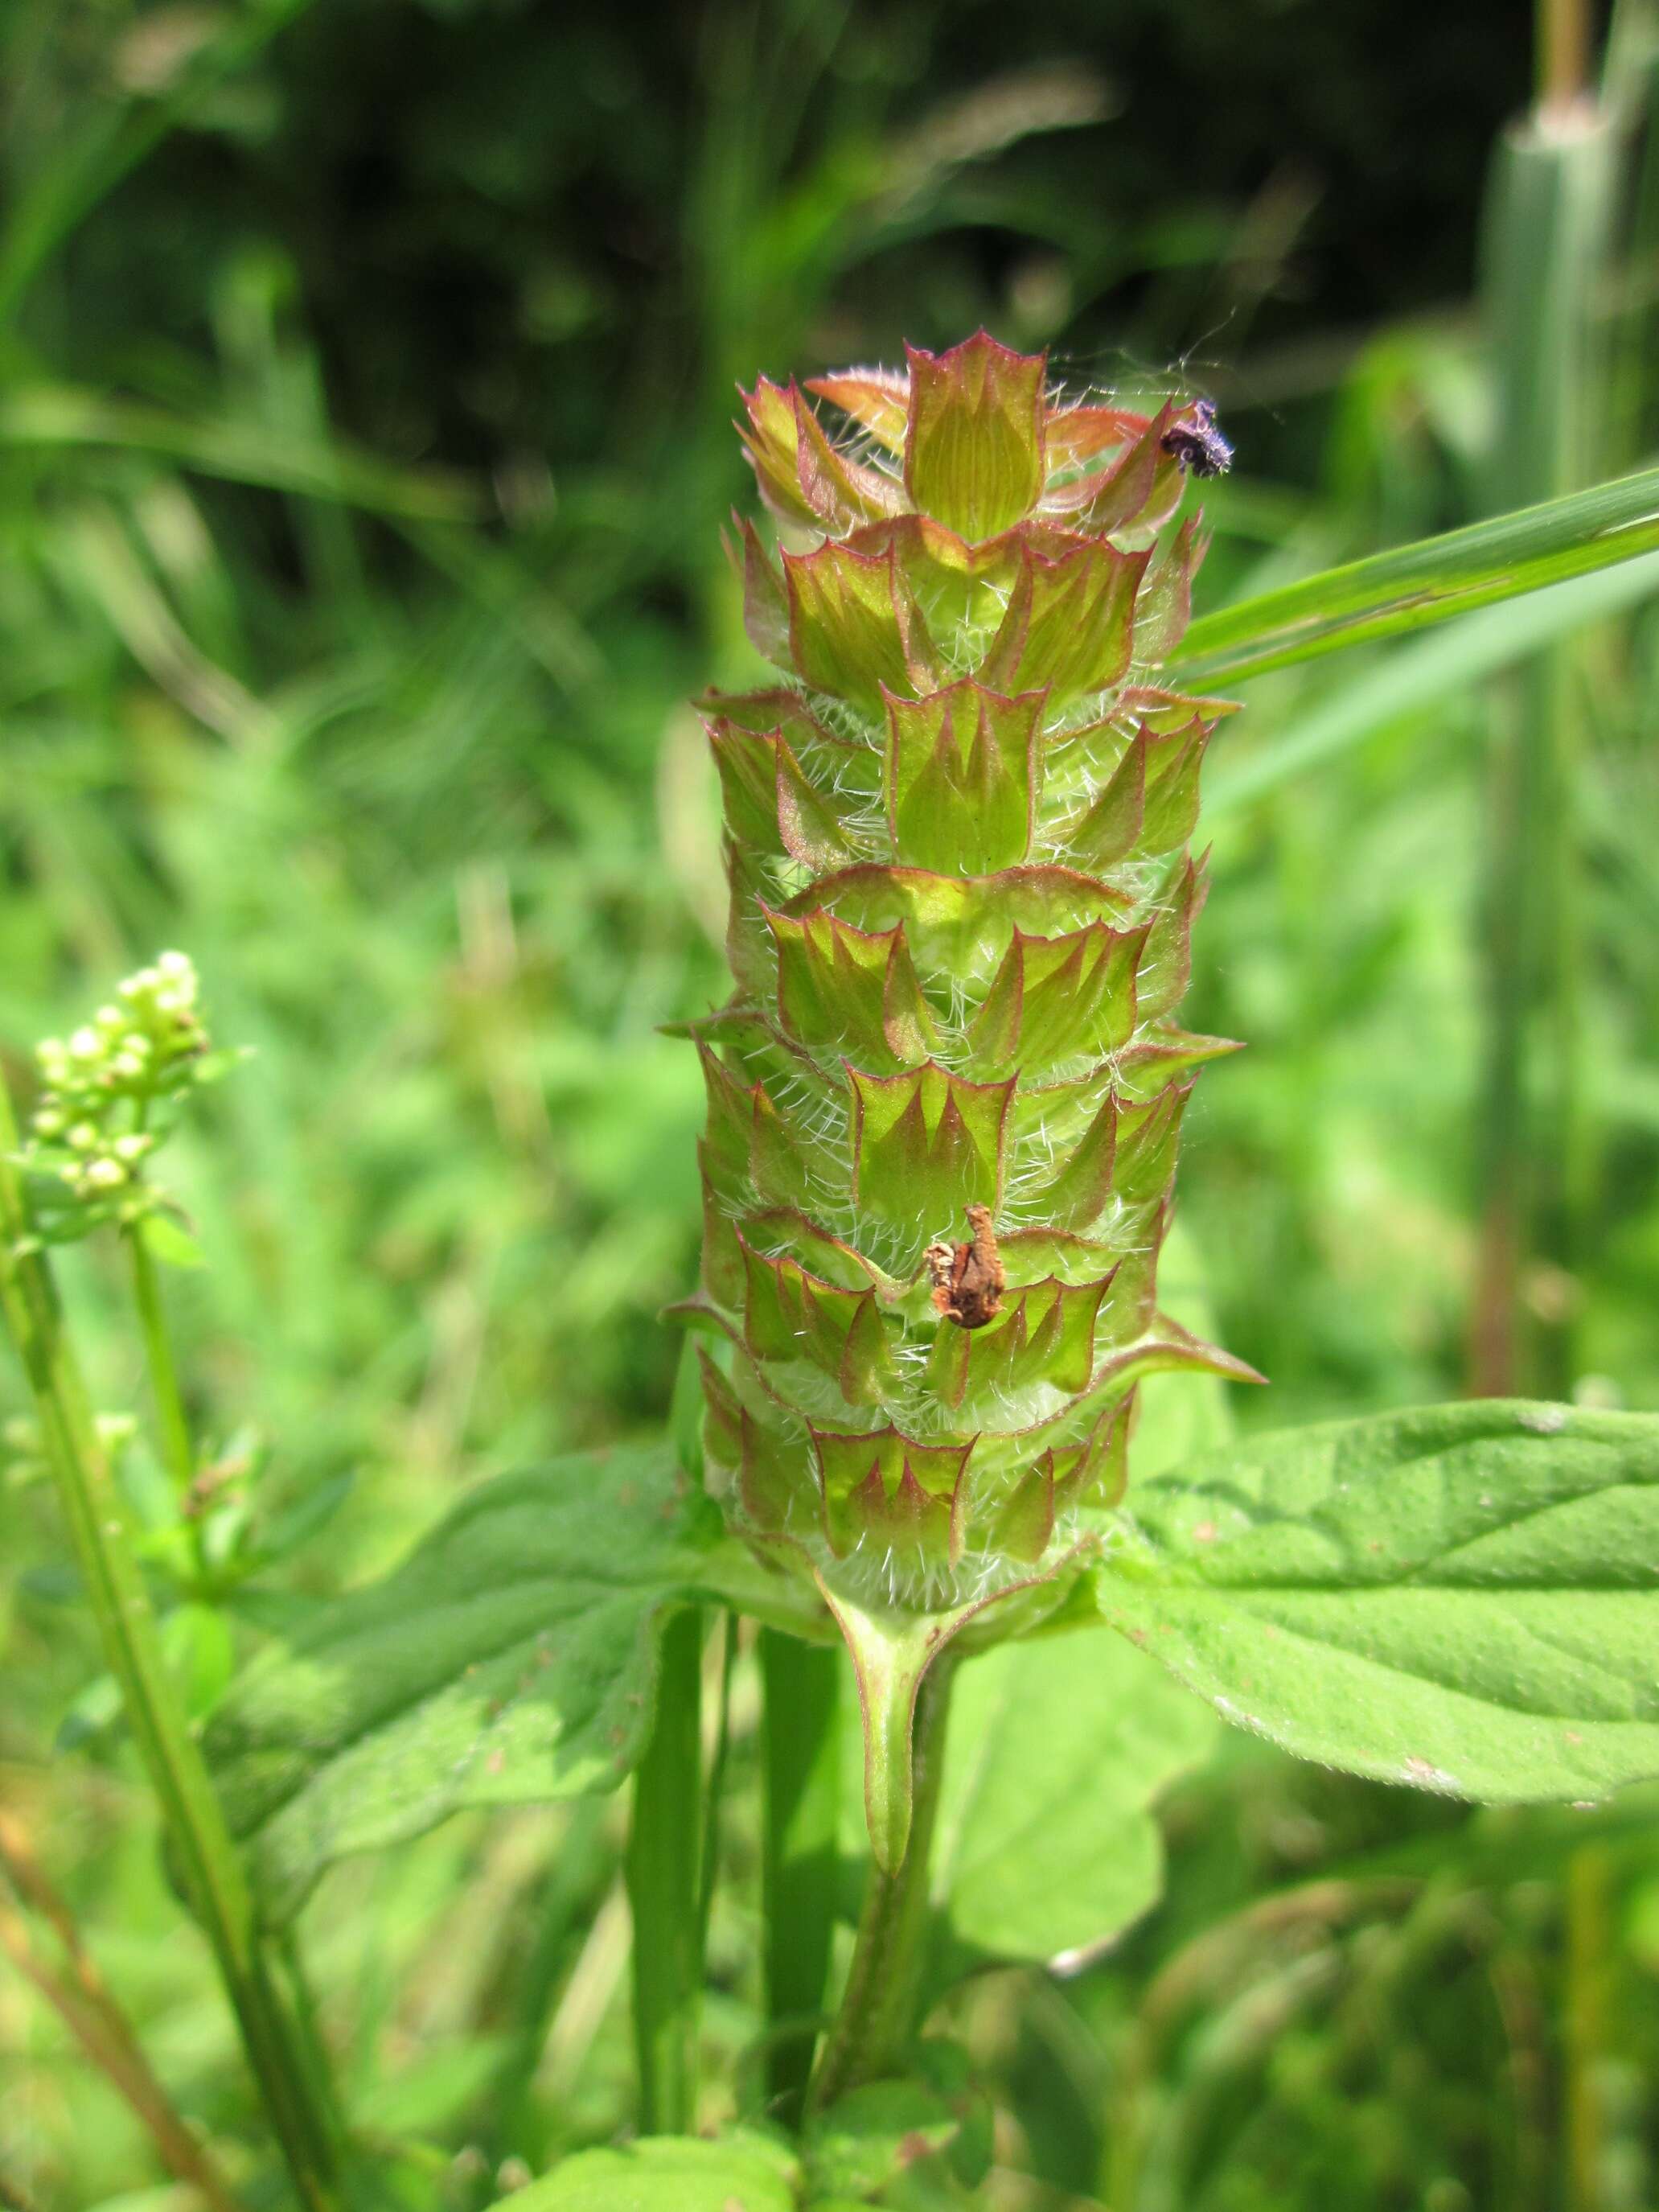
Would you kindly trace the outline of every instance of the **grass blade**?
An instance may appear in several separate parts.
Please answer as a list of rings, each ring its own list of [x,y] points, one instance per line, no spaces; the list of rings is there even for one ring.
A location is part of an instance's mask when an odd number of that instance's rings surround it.
[[[1652,469],[1330,570],[1203,617],[1192,624],[1174,678],[1187,684],[1230,682],[1349,647],[1420,629],[1457,615],[1601,568],[1659,548],[1659,469]]]
[[[758,1647],[763,1684],[764,1972],[767,2027],[767,2082],[769,2110],[787,2125],[799,2124],[810,2075],[818,2021],[824,2005],[836,1907],[841,1741],[841,1656],[836,1649],[809,1644],[775,1629],[762,1630]]]
[[[1590,1173],[1590,1139],[1582,1091],[1580,873],[1577,799],[1588,731],[1571,648],[1559,645],[1529,662],[1493,699],[1488,793],[1489,882],[1486,938],[1486,1072],[1479,1117],[1481,1225],[1472,1334],[1471,1382],[1482,1395],[1567,1395],[1574,1381],[1571,1293]],[[1500,143],[1489,213],[1486,312],[1498,414],[1488,484],[1494,507],[1571,489],[1598,471],[1600,425],[1608,400],[1601,299],[1607,277],[1622,135],[1610,114],[1585,100],[1547,100]],[[1542,1305],[1522,1296],[1527,1281],[1555,1285]]]
[[[1659,553],[1612,569],[1549,587],[1523,604],[1508,603],[1488,607],[1437,632],[1406,642],[1291,719],[1283,734],[1218,769],[1205,794],[1205,817],[1209,821],[1271,793],[1304,773],[1324,765],[1413,714],[1437,709],[1485,679],[1522,665],[1585,626],[1618,616],[1659,592]]]
[[[633,1974],[641,2132],[647,2135],[690,2133],[695,2127],[699,2001],[702,1976],[701,1849],[703,1827],[700,1735],[702,1621],[698,1610],[688,1607],[671,1618],[663,1638],[654,1726],[635,1778],[633,1814],[626,1859],[626,1881],[633,1918]]]
[[[71,385],[40,383],[15,390],[0,400],[0,448],[102,448],[143,453],[173,461],[201,475],[338,503],[410,522],[465,522],[481,519],[481,502],[472,487],[452,471],[400,467],[353,448],[339,438],[278,437],[261,425],[205,418],[188,420],[141,403],[111,399]]]

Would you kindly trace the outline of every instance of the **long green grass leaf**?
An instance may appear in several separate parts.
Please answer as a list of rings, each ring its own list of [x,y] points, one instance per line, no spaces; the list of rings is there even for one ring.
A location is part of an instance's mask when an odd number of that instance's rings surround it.
[[[1499,604],[1401,647],[1291,718],[1283,734],[1217,771],[1205,795],[1205,816],[1209,822],[1351,750],[1380,732],[1425,710],[1439,708],[1488,677],[1526,662],[1561,639],[1598,620],[1608,620],[1659,592],[1659,555],[1650,555],[1613,571],[1585,576],[1549,588],[1525,604]]]
[[[428,522],[477,520],[479,510],[477,497],[464,480],[447,471],[398,468],[345,447],[340,441],[307,441],[231,422],[182,419],[157,408],[110,399],[71,386],[52,384],[26,386],[0,399],[0,447],[98,447],[142,452],[170,459],[204,475],[340,503],[402,520]]]
[[[839,1871],[836,1844],[841,1757],[841,1655],[771,1628],[761,1631],[759,1647],[763,1695],[762,1730],[765,1781],[763,1840],[764,1969],[768,2021],[767,2079],[772,2109],[787,2120],[798,2118],[807,2086],[829,1973]]]
[[[633,1919],[633,1987],[641,2131],[647,2136],[682,2133],[695,2124],[698,2026],[702,1960],[700,1848],[704,1826],[700,1730],[702,1623],[699,1611],[688,1607],[672,1618],[663,1637],[653,1725],[638,1768],[626,1863],[627,1886]]]
[[[1627,560],[1659,547],[1659,469],[1654,469],[1327,571],[1202,617],[1191,625],[1177,673],[1182,682],[1229,682],[1339,650],[1419,629],[1475,609]]]

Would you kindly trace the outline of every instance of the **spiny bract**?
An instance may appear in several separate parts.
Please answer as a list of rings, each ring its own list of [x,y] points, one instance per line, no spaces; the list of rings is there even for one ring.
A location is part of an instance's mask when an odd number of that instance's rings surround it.
[[[834,433],[799,389],[758,382],[742,434],[784,550],[775,561],[749,523],[739,524],[748,633],[788,683],[703,702],[725,798],[733,999],[694,1028],[708,1085],[702,1285],[687,1315],[729,1344],[729,1360],[703,1358],[708,1480],[733,1522],[859,1602],[933,1608],[964,1604],[1046,1573],[1072,1549],[1083,1515],[1120,1494],[1135,1381],[1154,1369],[1241,1370],[1157,1314],[1154,1280],[1193,1067],[1226,1047],[1173,1026],[1204,879],[1189,854],[1202,756],[1224,703],[1179,696],[1156,679],[1183,631],[1200,546],[1194,515],[1173,530],[1192,404],[1147,416],[1053,394],[1042,356],[1019,356],[981,333],[940,356],[908,349],[908,373],[858,370],[811,380]]]

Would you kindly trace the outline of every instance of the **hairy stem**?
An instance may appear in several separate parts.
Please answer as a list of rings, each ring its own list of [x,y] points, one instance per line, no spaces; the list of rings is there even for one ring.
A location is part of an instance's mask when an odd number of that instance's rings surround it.
[[[327,2212],[335,2203],[333,2144],[259,1946],[251,1892],[210,1781],[167,1674],[125,1500],[98,1437],[89,1400],[64,1329],[54,1283],[33,1237],[15,1156],[18,1140],[9,1096],[0,1083],[0,1311],[25,1370],[37,1409],[46,1458],[55,1478],[108,1666],[119,1684],[132,1732],[155,1789],[191,1908],[209,1938],[256,2080],[301,2201],[313,2212]]]
[[[917,1692],[913,1720],[913,1814],[906,1855],[890,1874],[872,1862],[854,1955],[841,2005],[825,2043],[810,2099],[814,2109],[824,2109],[847,2091],[893,2071],[913,2031],[927,1923],[931,1847],[939,1802],[953,1656],[947,1652],[934,1662]]]

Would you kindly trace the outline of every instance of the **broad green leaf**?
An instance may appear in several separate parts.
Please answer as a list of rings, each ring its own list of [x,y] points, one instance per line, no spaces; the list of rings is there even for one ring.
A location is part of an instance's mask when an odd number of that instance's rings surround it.
[[[1659,1770],[1659,1418],[1488,1401],[1334,1424],[1273,1436],[1131,1489],[1122,1547],[1109,1554],[1097,1581],[1104,1616],[1229,1717],[1300,1755],[1359,1773],[1489,1802],[1590,1799]]]
[[[1659,547],[1659,470],[1651,470],[1327,571],[1203,617],[1191,625],[1172,679],[1182,684],[1228,682],[1334,650],[1423,628],[1455,615],[1629,559]]]
[[[586,2151],[564,2162],[550,2174],[500,2201],[497,2212],[795,2212],[797,2168],[787,2152],[764,2137],[736,2134],[715,2142],[687,2137],[652,2137],[621,2148]]]
[[[713,1510],[687,1492],[667,1444],[571,1457],[479,1485],[388,1578],[340,1599],[265,1652],[234,1684],[209,1724],[204,1744],[234,1833],[246,1848],[264,1911],[275,1921],[289,1916],[333,1860],[418,1835],[460,1807],[556,1798],[616,1787],[636,1759],[649,1720],[660,1613],[695,1588]]]
[[[1066,1634],[1001,1646],[960,1668],[954,1687],[934,1860],[934,1980],[940,1988],[975,1966],[994,1960],[1060,1960],[1113,1938],[1158,1900],[1163,1883],[1161,1832],[1149,1809],[1164,1786],[1207,1754],[1218,1730],[1206,1707],[1130,1646],[1093,1634]]]

